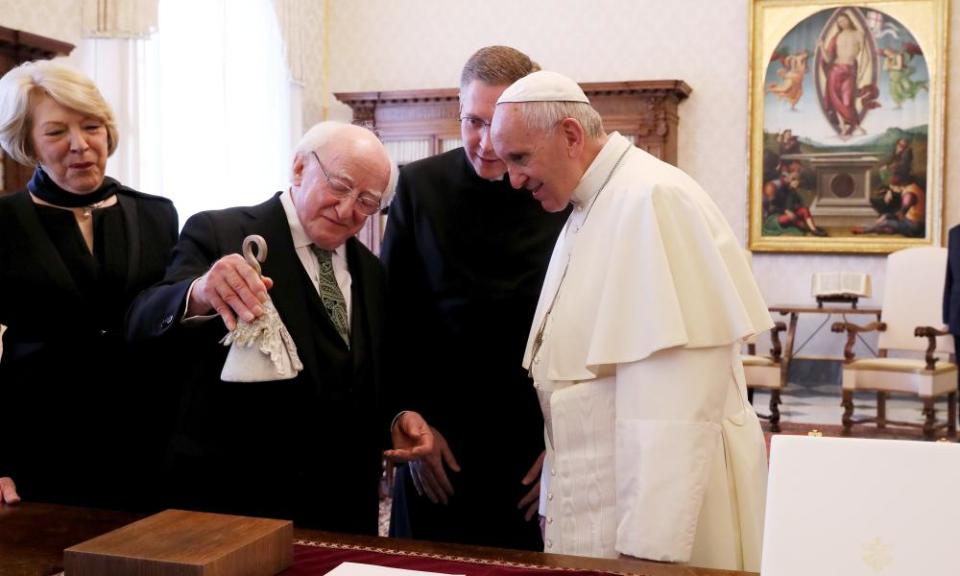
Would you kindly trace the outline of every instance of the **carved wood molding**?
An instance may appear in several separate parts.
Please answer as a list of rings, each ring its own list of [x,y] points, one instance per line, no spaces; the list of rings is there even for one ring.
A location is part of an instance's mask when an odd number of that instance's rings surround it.
[[[679,121],[678,104],[691,94],[691,87],[681,80],[636,81],[581,83],[582,88],[601,117],[608,132],[617,131],[632,139],[637,146],[674,165],[677,161],[677,126]],[[455,88],[436,89],[352,92],[335,92],[336,98],[353,109],[353,123],[373,129],[384,142],[427,142],[427,156],[443,151],[443,140],[460,139],[459,106],[459,90]],[[371,218],[357,236],[375,253],[379,253],[383,222],[381,218]]]
[[[74,49],[75,45],[30,33],[0,26],[0,53],[11,58],[17,63],[39,59],[49,59],[59,55],[67,55]]]
[[[616,130],[635,139],[636,144],[667,161],[675,164],[677,151],[676,128],[679,121],[678,104],[689,96],[692,89],[682,80],[652,80],[647,81],[598,82],[580,84],[604,120],[605,128],[609,131]],[[398,140],[433,137],[434,142],[430,153],[439,153],[439,139],[458,137],[459,91],[456,87],[435,89],[386,91],[346,92],[334,93],[338,100],[351,107],[355,123],[371,128],[385,140]]]
[[[580,86],[591,100],[596,96],[637,97],[647,99],[658,97],[665,98],[674,98],[679,102],[688,97],[692,90],[685,82],[678,80],[655,80],[650,81],[599,82],[593,83],[581,83]],[[402,104],[433,102],[458,102],[459,88],[441,88],[436,89],[352,92],[338,92],[334,94],[338,100],[350,106],[379,105]]]

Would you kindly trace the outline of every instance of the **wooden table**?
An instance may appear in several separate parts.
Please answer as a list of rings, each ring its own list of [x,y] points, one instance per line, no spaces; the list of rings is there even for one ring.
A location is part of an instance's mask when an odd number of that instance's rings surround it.
[[[789,321],[787,329],[786,341],[781,355],[780,380],[781,387],[786,387],[790,362],[795,356],[794,346],[796,330],[800,314],[823,314],[832,315],[837,314],[843,316],[852,315],[873,315],[878,322],[881,317],[881,308],[875,307],[864,307],[854,308],[850,306],[826,305],[822,306],[810,305],[776,305],[769,307],[769,311],[784,316],[789,314]],[[842,360],[842,355],[838,357]]]
[[[63,549],[139,519],[141,515],[119,512],[37,503],[21,503],[14,506],[0,504],[0,576],[49,576],[63,570]],[[309,530],[295,529],[295,539],[322,542],[331,542],[427,554],[441,554],[466,558],[515,562],[541,567],[597,571],[645,576],[746,576],[753,573],[696,568],[635,560],[610,560],[481,547],[329,533]]]

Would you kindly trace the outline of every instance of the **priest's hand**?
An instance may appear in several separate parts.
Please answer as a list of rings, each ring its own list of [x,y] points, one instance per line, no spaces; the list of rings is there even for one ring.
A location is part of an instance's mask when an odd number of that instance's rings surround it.
[[[9,477],[0,477],[0,503],[14,504],[20,502],[20,498],[17,493],[14,481]]]
[[[190,294],[187,309],[187,317],[205,315],[214,311],[221,317],[229,330],[234,330],[238,317],[247,322],[251,322],[266,312],[262,306],[267,300],[267,291],[273,287],[271,278],[260,276],[244,259],[240,254],[230,254],[216,261],[206,273],[194,282]]]
[[[540,478],[545,456],[545,450],[543,450],[521,481],[524,486],[532,486],[523,498],[518,503],[517,508],[521,510],[526,509],[524,515],[525,521],[530,521],[536,516],[539,509],[540,483]]]
[[[383,456],[394,462],[408,462],[413,482],[418,494],[425,495],[434,503],[440,502],[446,504],[454,492],[445,467],[458,473],[461,469],[447,442],[441,433],[428,425],[418,412],[407,411],[400,415],[391,430],[394,449],[385,451]]]

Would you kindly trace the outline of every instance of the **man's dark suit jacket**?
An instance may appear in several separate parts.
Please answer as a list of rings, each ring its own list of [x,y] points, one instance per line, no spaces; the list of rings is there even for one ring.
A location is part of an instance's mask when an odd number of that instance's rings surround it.
[[[948,260],[946,273],[943,306],[943,321],[948,327],[950,332],[955,335],[960,335],[960,281],[960,244],[960,226],[955,226],[949,230],[948,245]]]
[[[27,191],[0,197],[0,324],[7,325],[0,362],[0,476],[12,476],[23,499],[112,508],[151,509],[153,466],[161,460],[165,421],[163,391],[154,386],[159,372],[143,348],[123,342],[124,317],[129,304],[140,291],[161,279],[177,239],[177,214],[171,201],[119,186],[116,206],[98,211],[94,242],[104,261],[88,254],[70,213],[62,211],[67,222],[61,237],[52,238]],[[60,249],[73,242],[78,261],[69,260]]]
[[[960,224],[950,229],[948,237],[948,257],[943,300],[943,321],[947,326],[950,333],[954,335],[954,340],[960,340],[960,282],[956,282],[960,279]],[[958,390],[960,390],[960,373],[958,373]]]
[[[142,294],[131,308],[128,325],[130,339],[173,339],[181,346],[176,357],[168,359],[180,367],[183,385],[179,424],[171,446],[171,482],[179,505],[208,510],[294,519],[298,526],[359,533],[376,533],[378,512],[378,486],[384,425],[379,408],[380,358],[385,279],[377,259],[353,237],[347,242],[347,259],[352,278],[351,345],[348,350],[330,320],[296,253],[279,194],[261,205],[200,213],[187,221],[163,282]],[[218,342],[227,332],[221,319],[215,318],[195,326],[181,324],[189,285],[222,256],[241,251],[242,240],[251,233],[264,236],[269,249],[262,273],[275,281],[270,296],[296,345],[305,369],[295,379],[260,383],[227,383],[219,378],[228,350]]]

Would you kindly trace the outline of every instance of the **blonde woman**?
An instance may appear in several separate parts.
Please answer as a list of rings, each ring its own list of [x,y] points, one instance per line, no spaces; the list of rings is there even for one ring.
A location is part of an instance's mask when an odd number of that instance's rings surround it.
[[[35,168],[26,190],[0,197],[0,323],[6,326],[0,363],[0,395],[4,408],[0,423],[0,502],[13,503],[21,499],[118,508],[144,508],[151,496],[140,479],[152,477],[148,464],[160,464],[161,428],[153,418],[163,405],[150,395],[157,368],[148,365],[143,350],[131,348],[124,341],[123,324],[128,304],[138,292],[161,278],[177,238],[177,214],[170,200],[137,192],[104,175],[107,158],[117,148],[118,134],[112,111],[91,79],[56,60],[25,63],[0,78],[0,146],[15,161]]]

